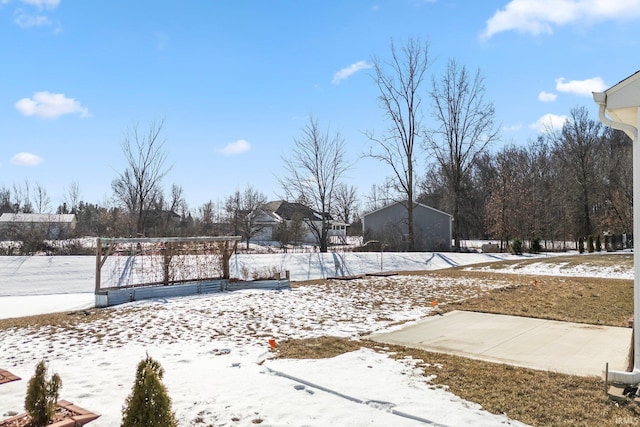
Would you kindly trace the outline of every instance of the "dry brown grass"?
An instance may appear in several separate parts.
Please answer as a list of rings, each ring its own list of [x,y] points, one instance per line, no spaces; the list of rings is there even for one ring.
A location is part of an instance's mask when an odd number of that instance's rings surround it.
[[[514,367],[506,364],[497,364],[396,346],[384,346],[384,350],[395,352],[394,357],[401,358],[409,356],[415,359],[422,359],[425,376],[437,376],[431,382],[437,385],[445,386],[454,394],[466,400],[479,403],[485,409],[496,414],[506,414],[512,418],[534,426],[619,426],[621,418],[639,420],[640,412],[636,405],[618,406],[605,396],[603,381],[596,377],[581,377]],[[379,345],[369,342],[363,342],[368,347],[380,349]]]
[[[18,318],[0,319],[0,330],[16,328],[38,328],[48,326],[58,328],[72,328],[82,324],[90,323],[98,319],[106,319],[114,313],[110,310],[92,309],[70,312],[63,312],[22,317]]]
[[[521,268],[528,265],[541,263],[546,264],[551,264],[567,268],[578,266],[611,267],[617,267],[628,268],[633,267],[633,255],[628,253],[603,253],[599,254],[592,254],[561,256],[555,256],[548,258],[526,258],[509,261],[485,263],[473,265],[476,267],[487,267],[497,271],[507,268]]]
[[[278,343],[277,354],[279,358],[300,359],[314,359],[331,358],[341,354],[360,349],[362,345],[359,341],[355,341],[337,337],[318,337],[320,338],[302,339],[289,339]]]
[[[514,419],[536,426],[613,426],[640,423],[640,411],[637,405],[618,405],[606,397],[603,380],[596,377],[581,377],[515,367],[397,346],[384,346],[368,341],[353,341],[331,337],[321,339],[285,341],[278,349],[278,357],[299,358],[312,358],[331,357],[341,350],[348,351],[360,345],[387,352],[400,359],[409,356],[423,361],[418,365],[423,367],[425,376],[437,376],[430,382],[445,387],[463,399],[478,403],[485,409],[496,414],[504,413]],[[477,297],[457,302],[445,302],[443,310],[464,310],[524,316],[575,322],[616,326],[626,326],[633,313],[633,282],[629,280],[518,275],[498,272],[509,262],[492,264],[491,272],[469,271],[461,268],[427,272],[409,272],[405,274],[458,278],[472,278],[484,283],[508,281],[508,286],[479,293]],[[585,257],[559,257],[546,262],[574,264],[580,262],[596,266],[632,266],[632,256],[604,254]],[[540,259],[516,261],[522,263],[540,262]]]
[[[448,277],[474,277],[485,282],[497,280],[508,280],[512,285],[480,294],[475,298],[449,304],[442,308],[447,311],[454,310],[462,310],[532,317],[572,322],[626,327],[633,314],[633,284],[631,280],[578,277],[534,276],[503,273],[468,271],[454,269],[434,272],[429,274]]]

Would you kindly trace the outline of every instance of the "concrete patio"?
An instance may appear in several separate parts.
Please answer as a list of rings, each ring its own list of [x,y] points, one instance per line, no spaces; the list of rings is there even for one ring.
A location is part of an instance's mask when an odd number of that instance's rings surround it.
[[[602,376],[607,362],[610,370],[624,370],[632,333],[631,328],[592,325],[522,317],[462,311],[453,311],[445,314],[432,316],[392,332],[374,334],[365,338],[385,344],[394,344],[499,363],[582,376]]]

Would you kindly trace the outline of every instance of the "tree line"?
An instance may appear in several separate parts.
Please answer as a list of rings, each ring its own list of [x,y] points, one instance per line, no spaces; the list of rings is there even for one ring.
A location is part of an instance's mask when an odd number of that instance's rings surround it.
[[[551,129],[525,145],[508,144],[494,152],[483,152],[477,159],[461,187],[460,214],[455,219],[463,238],[497,239],[503,249],[514,239],[528,241],[530,245],[537,240],[542,241],[550,247],[555,242],[576,242],[581,239],[595,238],[604,234],[630,234],[633,229],[632,204],[632,141],[623,132],[604,127],[600,122],[590,118],[585,107],[577,106],[571,110],[569,117],[559,132]],[[438,169],[428,172],[420,184],[420,202],[446,211],[450,210],[454,202]]]
[[[498,241],[503,249],[513,239],[565,242],[605,233],[629,233],[632,229],[632,203],[631,140],[621,132],[610,130],[589,116],[586,107],[575,106],[560,131],[550,128],[525,144],[508,143],[498,150],[492,147],[500,138],[493,104],[488,100],[481,70],[473,71],[451,58],[440,75],[428,75],[431,64],[428,44],[412,37],[399,46],[392,41],[390,60],[373,56],[371,77],[378,89],[378,103],[388,126],[382,132],[364,131],[370,146],[363,155],[378,161],[390,171],[387,177],[363,196],[344,176],[354,164],[345,156],[345,139],[337,132],[322,128],[316,118],[311,117],[282,161],[284,173],[279,179],[286,200],[303,204],[319,214],[318,219],[300,218],[277,229],[278,239],[285,244],[295,242],[301,232],[301,220],[316,237],[320,251],[328,251],[330,218],[351,225],[351,234],[361,235],[361,215],[391,202],[401,202],[406,209],[407,249],[413,250],[413,208],[419,202],[452,214],[454,248],[459,251],[461,239],[490,239]],[[113,198],[101,204],[84,203],[77,181],[71,183],[57,212],[77,215],[76,235],[137,236],[241,235],[247,244],[261,229],[252,213],[268,198],[250,185],[218,201],[209,201],[194,209],[188,207],[182,187],[173,183],[167,190],[162,181],[171,169],[162,137],[163,121],[157,121],[145,128],[135,125],[126,130],[121,146],[127,165],[112,181]],[[0,212],[52,212],[51,202],[43,186],[27,182],[0,188]]]

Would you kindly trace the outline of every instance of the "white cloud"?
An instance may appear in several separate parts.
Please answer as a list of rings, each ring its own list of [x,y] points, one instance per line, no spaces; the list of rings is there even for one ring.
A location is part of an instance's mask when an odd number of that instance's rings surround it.
[[[544,91],[541,91],[538,96],[538,100],[542,102],[554,102],[557,98],[557,94],[553,93],[549,93]]]
[[[51,21],[46,16],[40,15],[32,15],[21,12],[23,11],[19,11],[15,14],[14,21],[19,27],[24,28],[29,28],[41,26],[47,26],[51,25]]]
[[[61,0],[19,0],[24,4],[28,4],[26,5],[34,6],[40,9],[54,9],[59,5],[60,1]]]
[[[234,155],[242,153],[251,150],[251,145],[245,140],[241,139],[234,142],[228,144],[220,151],[226,155]]]
[[[549,113],[541,117],[534,123],[529,125],[529,128],[537,130],[539,132],[544,132],[551,131],[560,130],[564,124],[569,118],[565,115],[557,115]]]
[[[591,97],[593,92],[601,92],[607,89],[607,87],[601,77],[595,77],[590,79],[580,80],[573,80],[566,82],[564,78],[556,78],[556,90],[561,92],[572,93],[578,95]]]
[[[497,11],[486,23],[486,27],[480,36],[485,40],[500,32],[515,30],[522,33],[528,33],[533,35],[546,34],[552,34],[554,27],[577,23],[584,23],[588,24],[608,20],[626,20],[640,17],[640,0],[511,0],[504,8]]]
[[[88,109],[82,106],[79,102],[72,98],[67,98],[62,94],[57,94],[46,91],[36,92],[32,98],[23,98],[15,103],[15,108],[21,113],[26,116],[35,116],[47,119],[53,119],[65,114],[78,114],[82,117],[91,117]]]
[[[373,66],[365,61],[359,61],[347,67],[342,69],[335,74],[332,81],[333,84],[339,84],[342,80],[346,79],[352,75],[364,69],[368,69]]]
[[[21,166],[35,166],[43,162],[42,158],[34,154],[26,152],[16,153],[10,160],[10,163]]]

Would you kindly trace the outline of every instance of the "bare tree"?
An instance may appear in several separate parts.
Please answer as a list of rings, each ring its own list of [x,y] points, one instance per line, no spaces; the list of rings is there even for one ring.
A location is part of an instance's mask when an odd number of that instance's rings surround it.
[[[219,235],[216,233],[215,226],[219,221],[219,209],[215,203],[210,200],[198,208],[198,216],[200,227],[200,232],[206,235]]]
[[[33,204],[37,213],[49,213],[51,206],[51,200],[47,193],[46,189],[39,183],[36,183],[34,191],[33,200]]]
[[[358,209],[358,200],[356,188],[353,186],[348,186],[344,184],[339,184],[336,189],[334,207],[334,217],[346,224],[350,224],[355,219],[354,217]]]
[[[13,212],[11,201],[11,190],[4,186],[0,190],[0,214],[5,213],[9,213]]]
[[[633,181],[628,178],[632,176],[632,140],[622,131],[605,128],[605,146],[608,156],[607,179],[605,180],[606,196],[609,206],[609,214],[603,220],[601,227],[602,231],[607,231],[617,233],[626,233],[631,232],[633,225],[633,215],[632,211],[633,199]]]
[[[246,248],[249,249],[249,244],[251,239],[264,228],[256,222],[258,218],[257,211],[259,207],[267,202],[266,196],[259,191],[248,185],[242,193],[238,190],[232,195],[228,197],[225,206],[230,221],[234,229],[234,233],[241,236],[246,243]]]
[[[116,198],[129,212],[135,219],[135,232],[139,235],[144,235],[144,229],[146,216],[151,205],[162,191],[161,182],[171,169],[171,166],[166,166],[167,154],[164,148],[164,141],[159,137],[165,121],[152,122],[146,132],[141,132],[137,124],[127,130],[121,146],[127,163],[127,168],[112,181],[112,188]]]
[[[378,101],[389,123],[389,129],[378,137],[371,131],[364,132],[372,143],[369,156],[387,165],[393,170],[394,184],[401,201],[407,210],[408,242],[408,250],[414,250],[414,224],[413,217],[415,186],[414,173],[417,152],[420,146],[417,140],[423,132],[422,126],[421,99],[419,92],[429,66],[428,44],[411,38],[399,50],[391,40],[391,60],[387,62],[374,56],[373,61],[374,79],[379,91]]]
[[[31,202],[30,189],[30,185],[29,181],[25,178],[24,186],[18,185],[20,184],[13,183],[13,205],[14,213],[33,213],[33,207]]]
[[[284,167],[289,176],[278,179],[288,198],[295,200],[304,200],[306,204],[321,216],[314,222],[312,217],[307,220],[307,225],[317,238],[321,252],[327,252],[328,246],[328,233],[330,226],[330,215],[335,198],[335,191],[343,175],[349,167],[344,155],[345,141],[338,132],[331,136],[329,130],[322,132],[319,127],[317,121],[312,116],[303,130],[302,138],[294,139],[294,145],[290,158],[283,157]]]
[[[152,208],[147,217],[145,223],[145,228],[153,228],[153,235],[172,236],[181,235],[182,231],[182,221],[185,217],[188,207],[184,197],[184,190],[180,185],[173,183],[168,196],[166,196],[162,193],[158,193],[151,204]]]
[[[498,139],[498,128],[494,125],[495,111],[493,104],[484,100],[485,91],[484,80],[479,70],[474,75],[470,74],[465,66],[461,66],[454,60],[450,60],[440,79],[433,78],[431,95],[433,107],[433,116],[437,123],[437,127],[427,135],[427,145],[441,170],[451,198],[451,213],[454,218],[453,233],[456,250],[460,251],[460,228],[465,219],[462,208],[463,200],[464,184],[468,181],[477,158],[489,144]]]
[[[67,209],[70,213],[76,213],[78,207],[81,199],[81,195],[78,182],[76,181],[72,181],[67,189],[63,200],[66,205]]]
[[[596,203],[603,191],[603,183],[602,174],[607,168],[603,155],[603,128],[600,122],[590,118],[586,108],[582,106],[571,109],[570,118],[565,123],[559,135],[555,135],[556,139],[555,151],[561,161],[562,166],[568,174],[569,197],[571,201],[570,211],[574,227],[574,238],[586,237],[592,234],[594,230],[594,222],[592,217],[595,213]]]

